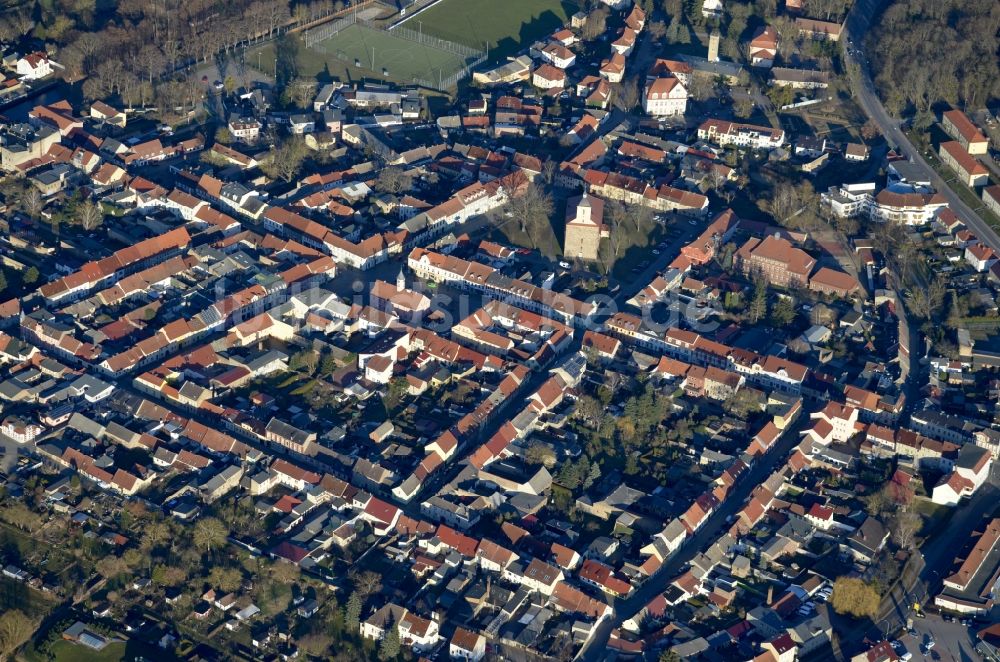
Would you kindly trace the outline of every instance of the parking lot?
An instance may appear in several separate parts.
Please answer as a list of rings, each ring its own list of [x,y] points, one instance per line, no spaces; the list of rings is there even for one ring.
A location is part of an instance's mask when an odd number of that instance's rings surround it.
[[[975,649],[975,633],[981,625],[974,622],[967,626],[957,619],[950,622],[935,614],[930,614],[924,619],[913,618],[913,625],[916,635],[907,634],[898,638],[912,656],[911,660],[932,660],[946,662],[965,662],[982,659]],[[921,651],[921,646],[926,645],[932,637],[936,643],[926,656]]]

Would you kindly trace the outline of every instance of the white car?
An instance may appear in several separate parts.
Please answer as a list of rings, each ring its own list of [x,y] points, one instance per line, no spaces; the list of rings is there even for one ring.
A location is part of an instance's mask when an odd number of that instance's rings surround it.
[[[567,262],[565,261],[561,261],[558,263],[560,267],[565,269],[569,269],[571,265]]]

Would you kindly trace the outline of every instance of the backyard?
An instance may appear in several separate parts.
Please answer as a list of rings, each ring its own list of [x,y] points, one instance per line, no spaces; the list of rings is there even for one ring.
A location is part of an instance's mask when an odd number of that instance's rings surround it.
[[[56,662],[99,662],[104,661],[111,662],[124,659],[126,655],[126,644],[122,642],[112,642],[100,652],[69,641],[57,641],[51,647],[50,653]]]
[[[529,44],[560,28],[579,7],[577,3],[566,0],[507,0],[500,2],[493,0],[442,0],[429,9],[416,15],[404,23],[407,28],[420,29],[425,33],[481,49],[488,44],[490,60],[497,61],[515,53]]]

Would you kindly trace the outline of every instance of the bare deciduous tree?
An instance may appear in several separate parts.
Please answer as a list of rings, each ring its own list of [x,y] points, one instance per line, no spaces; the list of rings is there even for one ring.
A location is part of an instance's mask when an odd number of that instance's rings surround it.
[[[261,165],[261,169],[270,177],[280,179],[286,182],[291,182],[298,173],[306,156],[308,149],[301,138],[294,137],[272,150],[270,160]]]
[[[81,205],[78,211],[78,215],[79,221],[84,230],[89,231],[93,230],[102,224],[104,215],[100,205],[88,200]]]
[[[37,623],[21,611],[16,609],[9,609],[0,616],[0,652],[5,656],[10,655],[32,635]]]
[[[510,217],[519,223],[520,231],[531,236],[535,234],[533,230],[543,229],[548,225],[553,209],[552,197],[536,183],[529,183],[520,195],[510,199],[505,208]]]
[[[891,529],[894,541],[903,549],[908,550],[912,549],[916,540],[917,535],[921,529],[922,525],[922,518],[915,512],[904,511],[897,514],[892,523]]]
[[[634,76],[623,81],[618,87],[614,99],[615,105],[626,111],[631,111],[638,103],[640,96],[640,91],[638,81]]]
[[[32,186],[26,190],[21,198],[21,205],[24,212],[33,220],[38,220],[45,203],[40,191],[36,188]]]
[[[588,41],[593,40],[601,36],[606,31],[606,23],[609,13],[607,9],[603,7],[599,7],[590,13],[582,30],[583,39]]]
[[[379,173],[374,183],[374,188],[380,192],[392,194],[398,194],[410,189],[412,185],[412,179],[408,173],[399,167],[394,166],[390,166],[382,169]]]
[[[363,600],[369,596],[374,594],[381,590],[382,582],[382,577],[377,573],[373,571],[355,572],[351,577],[355,589],[359,594]]]
[[[935,319],[944,301],[946,290],[944,279],[939,276],[931,281],[927,287],[915,287],[911,289],[911,293],[907,300],[910,310],[918,317],[925,320]]]

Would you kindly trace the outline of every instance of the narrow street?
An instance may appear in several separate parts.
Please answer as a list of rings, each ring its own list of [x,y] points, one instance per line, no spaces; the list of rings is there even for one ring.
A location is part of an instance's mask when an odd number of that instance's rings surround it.
[[[575,659],[584,662],[596,662],[605,658],[607,644],[611,631],[636,614],[658,594],[663,592],[684,566],[719,537],[729,527],[731,519],[745,504],[753,489],[762,483],[773,471],[776,465],[785,461],[788,455],[799,440],[799,432],[809,420],[804,414],[793,426],[785,431],[771,451],[755,463],[718,508],[708,519],[705,525],[684,541],[680,548],[664,562],[659,571],[644,583],[629,596],[614,603],[612,616],[602,621],[593,635]]]

